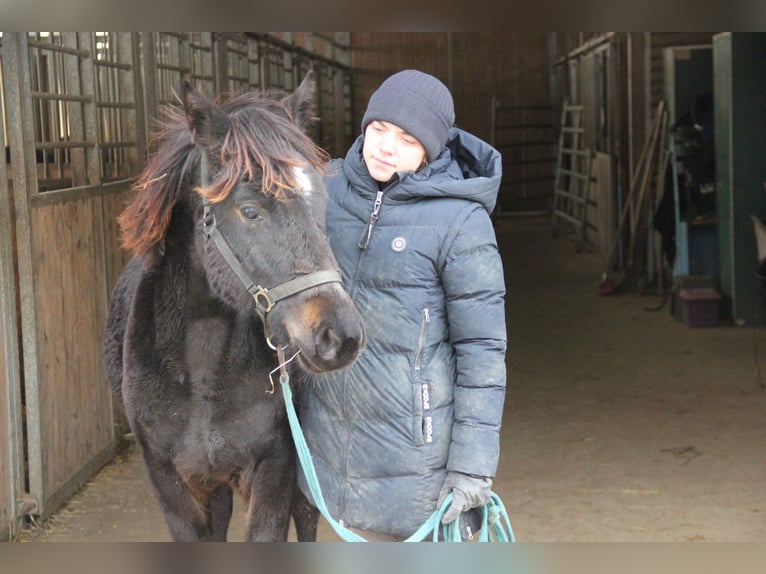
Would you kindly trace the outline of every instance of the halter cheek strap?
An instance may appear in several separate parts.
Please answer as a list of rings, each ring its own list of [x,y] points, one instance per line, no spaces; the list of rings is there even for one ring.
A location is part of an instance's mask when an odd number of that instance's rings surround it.
[[[241,264],[218,228],[208,200],[203,198],[203,234],[207,242],[211,240],[230,268],[253,298],[255,303],[255,309],[262,320],[267,341],[272,348],[277,349],[270,341],[267,324],[267,316],[276,303],[313,287],[332,282],[342,282],[339,270],[322,270],[302,275],[296,278],[269,289],[255,283],[250,277]],[[203,150],[201,156],[201,185],[207,185],[208,175],[207,158]]]

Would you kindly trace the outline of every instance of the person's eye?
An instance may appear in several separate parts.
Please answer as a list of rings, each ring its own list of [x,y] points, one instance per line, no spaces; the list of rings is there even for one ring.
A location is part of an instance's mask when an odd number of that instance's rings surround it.
[[[245,205],[240,208],[240,212],[243,218],[250,221],[255,220],[258,216],[258,210],[254,206],[250,205]]]
[[[402,142],[407,145],[415,145],[416,143],[416,141],[415,140],[411,138],[405,137],[406,138],[402,138]]]

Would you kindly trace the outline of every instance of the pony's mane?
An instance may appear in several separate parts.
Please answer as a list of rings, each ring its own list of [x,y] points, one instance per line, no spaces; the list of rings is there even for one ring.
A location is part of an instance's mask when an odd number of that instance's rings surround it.
[[[329,157],[292,120],[289,111],[281,101],[253,93],[246,93],[219,100],[218,106],[228,115],[229,129],[222,141],[207,149],[215,151],[218,160],[211,164],[219,167],[211,181],[195,190],[210,202],[225,200],[239,182],[260,179],[263,192],[280,200],[300,191],[295,167],[304,167],[308,164],[324,173]],[[123,247],[139,255],[146,255],[163,243],[173,212],[186,187],[190,185],[194,167],[199,167],[201,151],[194,143],[183,108],[168,106],[163,109],[164,117],[155,136],[160,145],[133,187],[137,193],[118,218]]]

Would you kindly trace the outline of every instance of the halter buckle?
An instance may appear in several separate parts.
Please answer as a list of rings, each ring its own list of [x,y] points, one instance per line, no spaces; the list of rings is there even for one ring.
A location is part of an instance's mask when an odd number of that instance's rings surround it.
[[[269,290],[261,286],[257,286],[257,290],[252,295],[255,301],[256,309],[264,318],[266,314],[272,310],[274,303],[269,296]]]

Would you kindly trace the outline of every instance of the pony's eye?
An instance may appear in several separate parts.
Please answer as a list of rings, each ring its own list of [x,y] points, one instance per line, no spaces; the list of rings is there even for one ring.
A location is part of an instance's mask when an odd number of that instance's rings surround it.
[[[254,207],[250,205],[245,205],[240,208],[240,212],[245,219],[250,220],[255,220],[258,215],[258,210]]]

